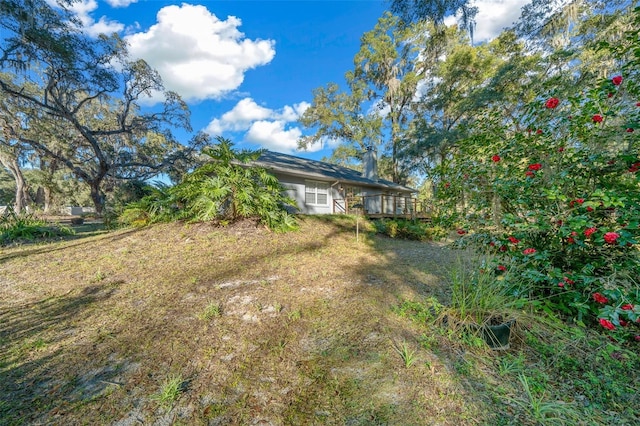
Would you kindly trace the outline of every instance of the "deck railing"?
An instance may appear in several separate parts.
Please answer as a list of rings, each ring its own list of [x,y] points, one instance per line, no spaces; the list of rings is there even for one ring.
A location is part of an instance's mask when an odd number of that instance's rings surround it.
[[[338,214],[363,214],[367,216],[376,218],[385,217],[418,218],[429,218],[431,211],[429,203],[422,201],[410,196],[383,194],[371,194],[373,195],[356,196],[333,200],[333,213]]]

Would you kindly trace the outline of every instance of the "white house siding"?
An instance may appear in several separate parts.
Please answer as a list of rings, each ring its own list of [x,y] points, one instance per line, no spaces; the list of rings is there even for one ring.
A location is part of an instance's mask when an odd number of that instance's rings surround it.
[[[378,189],[366,189],[362,191],[365,201],[364,204],[365,211],[369,214],[377,214],[381,213],[382,206],[381,205],[381,197],[375,195],[379,195],[382,191]]]
[[[334,200],[343,199],[336,185],[330,186],[335,182],[324,181],[320,179],[304,179],[306,178],[274,173],[286,191],[286,195],[296,200],[298,207],[300,213],[307,214],[334,214],[333,207]],[[329,189],[327,192],[327,205],[307,204],[305,200],[306,182],[310,180],[326,183]]]

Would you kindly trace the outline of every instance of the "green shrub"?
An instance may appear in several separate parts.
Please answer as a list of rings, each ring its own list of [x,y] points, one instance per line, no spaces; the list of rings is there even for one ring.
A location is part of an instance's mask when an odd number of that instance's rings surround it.
[[[403,219],[381,219],[373,221],[376,232],[386,235],[392,238],[397,238],[409,240],[424,241],[428,241],[440,239],[446,235],[446,231],[438,226],[434,227],[429,224],[418,221],[407,220]]]
[[[50,224],[29,214],[17,214],[9,207],[4,215],[0,217],[0,244],[7,244],[18,241],[30,241],[43,238],[53,238],[68,235],[73,235],[74,231],[69,227],[58,224]]]
[[[155,187],[150,187],[150,194],[137,201],[127,204],[118,218],[118,223],[128,226],[140,227],[149,225],[154,223],[169,222],[180,218],[180,211],[178,207],[178,202],[171,192],[169,187],[163,184],[158,183]]]
[[[261,153],[247,151],[235,152],[232,142],[218,137],[218,145],[204,149],[203,153],[211,157],[210,161],[187,175],[179,185],[171,188],[164,187],[125,208],[120,218],[121,222],[135,226],[144,226],[152,223],[182,219],[190,221],[214,221],[221,224],[231,223],[246,218],[258,218],[263,224],[276,231],[285,231],[295,229],[297,225],[294,217],[287,212],[287,208],[295,207],[295,201],[283,195],[284,191],[277,178],[261,168],[251,166],[247,164],[257,159]]]
[[[521,130],[506,126],[502,116],[488,113],[475,127],[470,138],[459,143],[460,151],[442,166],[443,175],[450,174],[453,187],[466,186],[465,201],[474,215],[467,217],[470,234],[462,238],[482,251],[490,251],[510,273],[504,283],[542,303],[544,309],[584,325],[593,325],[620,338],[640,340],[640,260],[638,244],[640,240],[640,124],[640,86],[638,82],[640,59],[640,38],[635,31],[627,37],[628,45],[609,47],[608,53],[622,64],[616,73],[605,79],[595,80],[585,93],[562,96],[561,88],[552,87],[527,106],[521,122]],[[636,23],[640,25],[640,9],[636,9]],[[442,190],[441,197],[453,195]]]

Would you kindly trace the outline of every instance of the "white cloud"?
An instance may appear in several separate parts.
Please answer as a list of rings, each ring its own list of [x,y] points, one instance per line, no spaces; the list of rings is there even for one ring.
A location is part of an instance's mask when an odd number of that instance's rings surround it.
[[[115,32],[121,32],[124,28],[124,24],[110,20],[103,16],[96,22],[94,18],[90,14],[97,9],[98,6],[96,0],[80,0],[82,1],[72,3],[70,9],[77,17],[81,23],[85,32],[92,37],[96,37],[101,34],[111,34]]]
[[[509,27],[519,19],[522,7],[532,1],[530,0],[477,0],[475,4],[479,9],[477,17],[476,15],[477,24],[474,35],[474,41],[478,42],[491,40],[500,34],[504,28]]]
[[[251,126],[245,137],[246,141],[258,144],[262,147],[275,151],[282,152],[291,152],[297,150],[297,141],[302,135],[301,129],[295,127],[290,129],[285,128],[285,122],[280,120],[272,121],[263,121],[254,122]]]
[[[139,0],[106,0],[106,1],[110,6],[115,8],[122,7],[127,7],[131,4],[137,2]]]
[[[245,140],[271,150],[282,152],[292,152],[297,150],[297,141],[302,135],[300,128],[288,124],[296,121],[310,105],[307,101],[292,105],[288,105],[279,110],[270,109],[259,105],[251,98],[243,98],[231,110],[225,113],[219,118],[213,119],[206,128],[206,132],[213,135],[220,135],[225,132],[245,132]],[[321,148],[313,146],[308,151],[314,151]]]
[[[477,0],[472,4],[478,8],[478,13],[476,17],[476,26],[474,32],[474,42],[479,42],[488,41],[498,36],[504,28],[509,27],[520,18],[522,7],[533,0]],[[445,19],[445,25],[451,25],[457,22],[456,17],[450,16]]]
[[[218,99],[238,88],[244,80],[244,74],[247,70],[269,63],[275,55],[274,40],[247,40],[238,28],[241,24],[241,19],[231,16],[223,21],[207,10],[205,6],[184,4],[180,6],[166,6],[157,13],[157,23],[144,32],[135,33],[124,37],[129,44],[131,57],[144,59],[159,72],[167,89],[177,92],[187,101]]]
[[[260,106],[254,102],[252,98],[244,98],[236,104],[233,109],[225,113],[219,118],[214,119],[207,127],[207,132],[211,134],[219,134],[225,131],[241,131],[249,129],[252,122],[268,118],[274,114],[273,110]]]

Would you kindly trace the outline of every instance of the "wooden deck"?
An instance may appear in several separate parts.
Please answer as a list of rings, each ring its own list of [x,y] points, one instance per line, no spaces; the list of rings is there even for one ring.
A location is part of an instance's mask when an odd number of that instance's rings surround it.
[[[377,214],[373,214],[365,214],[366,217],[372,219],[397,219],[414,220],[418,220],[424,222],[431,222],[431,215],[427,213],[405,214],[378,213]]]
[[[333,214],[361,214],[371,219],[394,218],[412,220],[431,221],[431,210],[426,202],[420,201],[413,197],[399,195],[379,194],[371,195],[351,197],[341,200],[333,200]]]

